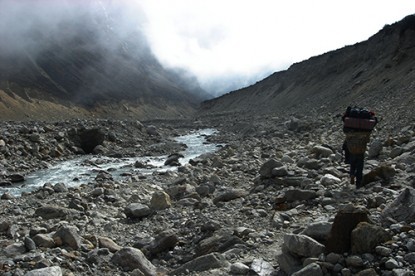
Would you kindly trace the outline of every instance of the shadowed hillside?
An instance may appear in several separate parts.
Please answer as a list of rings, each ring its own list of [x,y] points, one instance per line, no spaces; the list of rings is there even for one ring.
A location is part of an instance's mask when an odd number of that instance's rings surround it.
[[[232,92],[215,99],[204,102],[201,110],[202,114],[215,116],[235,114],[244,115],[289,113],[308,114],[312,111],[325,112],[343,112],[346,105],[353,104],[365,106],[375,109],[384,120],[396,120],[399,125],[399,118],[413,118],[412,111],[415,104],[415,16],[411,15],[392,25],[387,25],[379,32],[365,41],[317,56],[291,66],[288,70],[275,73],[252,86]]]

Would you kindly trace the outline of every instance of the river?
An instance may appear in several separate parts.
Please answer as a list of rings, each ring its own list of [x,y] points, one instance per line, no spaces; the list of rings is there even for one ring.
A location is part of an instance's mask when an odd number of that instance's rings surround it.
[[[125,173],[138,172],[144,175],[171,170],[177,170],[177,167],[163,166],[167,156],[149,156],[126,158],[114,158],[102,156],[90,155],[86,155],[62,162],[61,162],[46,169],[40,170],[25,176],[25,180],[22,184],[9,187],[0,187],[0,195],[6,192],[15,196],[19,196],[24,192],[30,192],[35,190],[47,183],[55,184],[59,183],[63,183],[68,187],[75,187],[92,181],[100,171],[109,171],[115,180],[120,180]],[[206,136],[214,134],[217,131],[213,129],[204,129],[195,131],[189,134],[173,138],[178,142],[188,145],[184,152],[179,152],[185,157],[178,159],[182,165],[187,164],[190,160],[204,154],[213,152],[218,149],[218,144],[206,143]],[[135,168],[136,161],[145,164],[150,168]]]

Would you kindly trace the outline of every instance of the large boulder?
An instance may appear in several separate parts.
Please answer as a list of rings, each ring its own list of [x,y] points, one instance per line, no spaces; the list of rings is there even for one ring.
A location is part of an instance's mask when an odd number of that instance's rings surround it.
[[[330,234],[326,243],[326,252],[330,253],[331,252],[338,253],[343,254],[341,253],[349,252],[351,248],[351,234],[354,228],[361,222],[369,222],[368,212],[365,208],[357,206],[347,206],[342,209],[336,214],[331,230]]]

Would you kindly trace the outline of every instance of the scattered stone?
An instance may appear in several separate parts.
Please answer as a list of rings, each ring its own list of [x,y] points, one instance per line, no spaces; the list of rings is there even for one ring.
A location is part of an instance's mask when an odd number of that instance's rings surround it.
[[[64,226],[58,229],[58,230],[52,237],[55,242],[58,246],[62,245],[66,245],[70,247],[75,250],[80,249],[82,244],[81,241],[81,237],[78,233],[78,231],[76,227],[72,226]]]
[[[44,219],[54,219],[59,218],[64,219],[74,215],[78,213],[73,210],[56,206],[50,206],[46,205],[35,210],[35,216],[39,216],[43,218]]]
[[[259,173],[262,178],[269,178],[273,177],[272,172],[274,168],[278,168],[283,166],[283,163],[277,161],[273,159],[271,159],[269,160],[263,164],[259,170]]]
[[[230,265],[229,263],[221,254],[217,253],[212,253],[207,255],[201,256],[197,258],[186,263],[177,269],[171,272],[169,275],[178,275],[186,273],[199,272],[206,271],[217,268],[229,267]]]
[[[61,268],[58,266],[51,266],[53,267],[49,267],[32,270],[25,274],[25,276],[63,276]]]
[[[138,218],[142,218],[150,215],[151,213],[152,215],[152,211],[149,206],[139,203],[133,203],[124,208],[124,212],[127,217],[134,219]]]
[[[397,198],[388,206],[382,211],[382,216],[384,223],[387,223],[387,218],[391,218],[396,221],[415,221],[415,190],[411,188],[405,188]]]
[[[171,201],[170,196],[166,193],[162,191],[158,191],[154,192],[151,199],[150,204],[151,209],[158,210],[162,210],[168,208],[170,208],[172,204]]]
[[[137,269],[139,269],[142,274],[146,276],[156,276],[156,268],[144,255],[139,249],[129,247],[125,247],[118,251],[117,251],[111,259],[111,262],[120,267],[126,271],[131,271]]]

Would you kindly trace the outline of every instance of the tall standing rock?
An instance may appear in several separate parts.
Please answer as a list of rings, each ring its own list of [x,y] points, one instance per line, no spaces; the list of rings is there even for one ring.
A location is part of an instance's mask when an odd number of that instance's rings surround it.
[[[365,208],[361,207],[353,206],[347,206],[336,214],[332,227],[330,234],[326,243],[326,252],[330,252],[339,253],[349,252],[351,248],[351,234],[354,228],[361,222],[369,222],[368,212]]]

